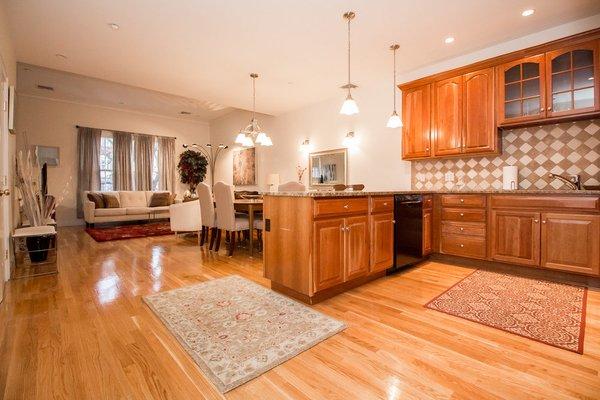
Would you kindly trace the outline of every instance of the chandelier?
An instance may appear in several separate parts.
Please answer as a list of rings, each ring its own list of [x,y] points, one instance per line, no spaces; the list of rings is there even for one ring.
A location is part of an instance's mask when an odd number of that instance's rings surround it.
[[[343,18],[347,20],[348,44],[347,52],[348,72],[348,83],[340,88],[347,89],[347,96],[340,110],[340,114],[349,115],[353,115],[358,113],[359,111],[356,101],[352,98],[351,93],[351,89],[357,88],[357,86],[351,83],[350,66],[351,45],[350,44],[350,26],[351,20],[355,18],[355,12],[349,11],[343,14]]]
[[[264,146],[272,146],[273,144],[271,139],[261,128],[256,118],[255,106],[256,102],[256,95],[255,82],[258,77],[257,73],[251,73],[250,76],[252,78],[253,90],[253,99],[252,118],[249,124],[239,132],[235,139],[235,143],[247,147],[251,147],[256,144]]]
[[[394,66],[393,71],[393,112],[390,117],[388,121],[386,126],[389,128],[398,128],[403,126],[402,121],[396,110],[396,89],[397,91],[396,82],[396,51],[401,47],[397,44],[393,44],[395,45],[390,46],[390,50],[392,50],[394,59],[393,66]]]

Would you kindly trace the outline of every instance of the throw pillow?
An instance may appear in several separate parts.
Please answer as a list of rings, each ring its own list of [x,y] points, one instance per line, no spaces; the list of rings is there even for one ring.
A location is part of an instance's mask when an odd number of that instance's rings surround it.
[[[119,208],[120,206],[119,200],[116,196],[112,194],[108,194],[104,193],[105,194],[102,194],[106,209],[107,208]]]
[[[96,209],[103,208],[105,208],[104,198],[103,200],[102,194],[98,193],[88,193],[87,196],[88,200],[94,202],[95,206]]]
[[[151,198],[149,207],[157,207],[168,206],[172,203],[170,203],[171,199],[171,194],[168,192],[161,192],[159,193],[153,193]]]

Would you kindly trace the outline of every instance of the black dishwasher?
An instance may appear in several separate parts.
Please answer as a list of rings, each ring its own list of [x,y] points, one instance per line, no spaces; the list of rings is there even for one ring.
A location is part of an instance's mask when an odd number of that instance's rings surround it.
[[[394,215],[395,219],[394,232],[394,265],[387,273],[392,273],[404,267],[413,265],[424,260],[422,248],[423,248],[423,231],[422,227],[423,219],[423,196],[418,194],[405,194],[401,195],[395,195],[394,204],[395,202]]]

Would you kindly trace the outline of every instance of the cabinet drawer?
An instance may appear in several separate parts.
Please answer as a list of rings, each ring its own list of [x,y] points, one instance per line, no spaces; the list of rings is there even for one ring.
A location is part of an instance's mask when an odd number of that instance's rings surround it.
[[[450,235],[461,234],[473,236],[486,236],[486,227],[484,223],[476,222],[464,222],[442,221],[442,234],[448,234]]]
[[[314,201],[314,216],[316,217],[341,214],[364,213],[368,213],[368,200],[365,196],[360,198],[350,198],[328,199],[320,199]]]
[[[442,220],[447,221],[455,221],[478,222],[485,222],[485,217],[486,213],[484,209],[480,209],[442,208]]]
[[[371,197],[371,213],[386,212],[392,212],[394,209],[394,200],[393,196],[379,196],[375,197]]]
[[[441,196],[441,200],[442,206],[447,207],[477,207],[481,208],[485,207],[486,203],[486,195],[464,195],[446,194]]]
[[[556,209],[562,209],[596,211],[600,211],[600,197],[596,196],[576,196],[578,195],[546,196],[514,195],[493,195],[491,198],[491,204],[492,208],[513,208]]]
[[[441,253],[466,257],[477,258],[485,258],[486,254],[486,243],[484,237],[461,235],[452,235],[442,234],[441,239]]]

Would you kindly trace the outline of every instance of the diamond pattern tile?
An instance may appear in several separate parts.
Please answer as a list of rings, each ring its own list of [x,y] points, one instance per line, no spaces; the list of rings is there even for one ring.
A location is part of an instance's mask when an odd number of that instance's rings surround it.
[[[523,189],[565,189],[564,184],[557,181],[551,181],[547,176],[549,172],[560,174],[580,174],[583,184],[598,185],[600,181],[600,120],[588,120],[519,129],[504,132],[502,138],[503,153],[498,157],[456,158],[444,160],[412,161],[412,188],[434,190],[445,188],[452,189],[457,188],[457,184],[461,184],[472,190],[495,188],[502,188],[502,167],[515,164],[519,169],[519,187]],[[444,182],[444,175],[448,172],[454,172],[455,182]]]

